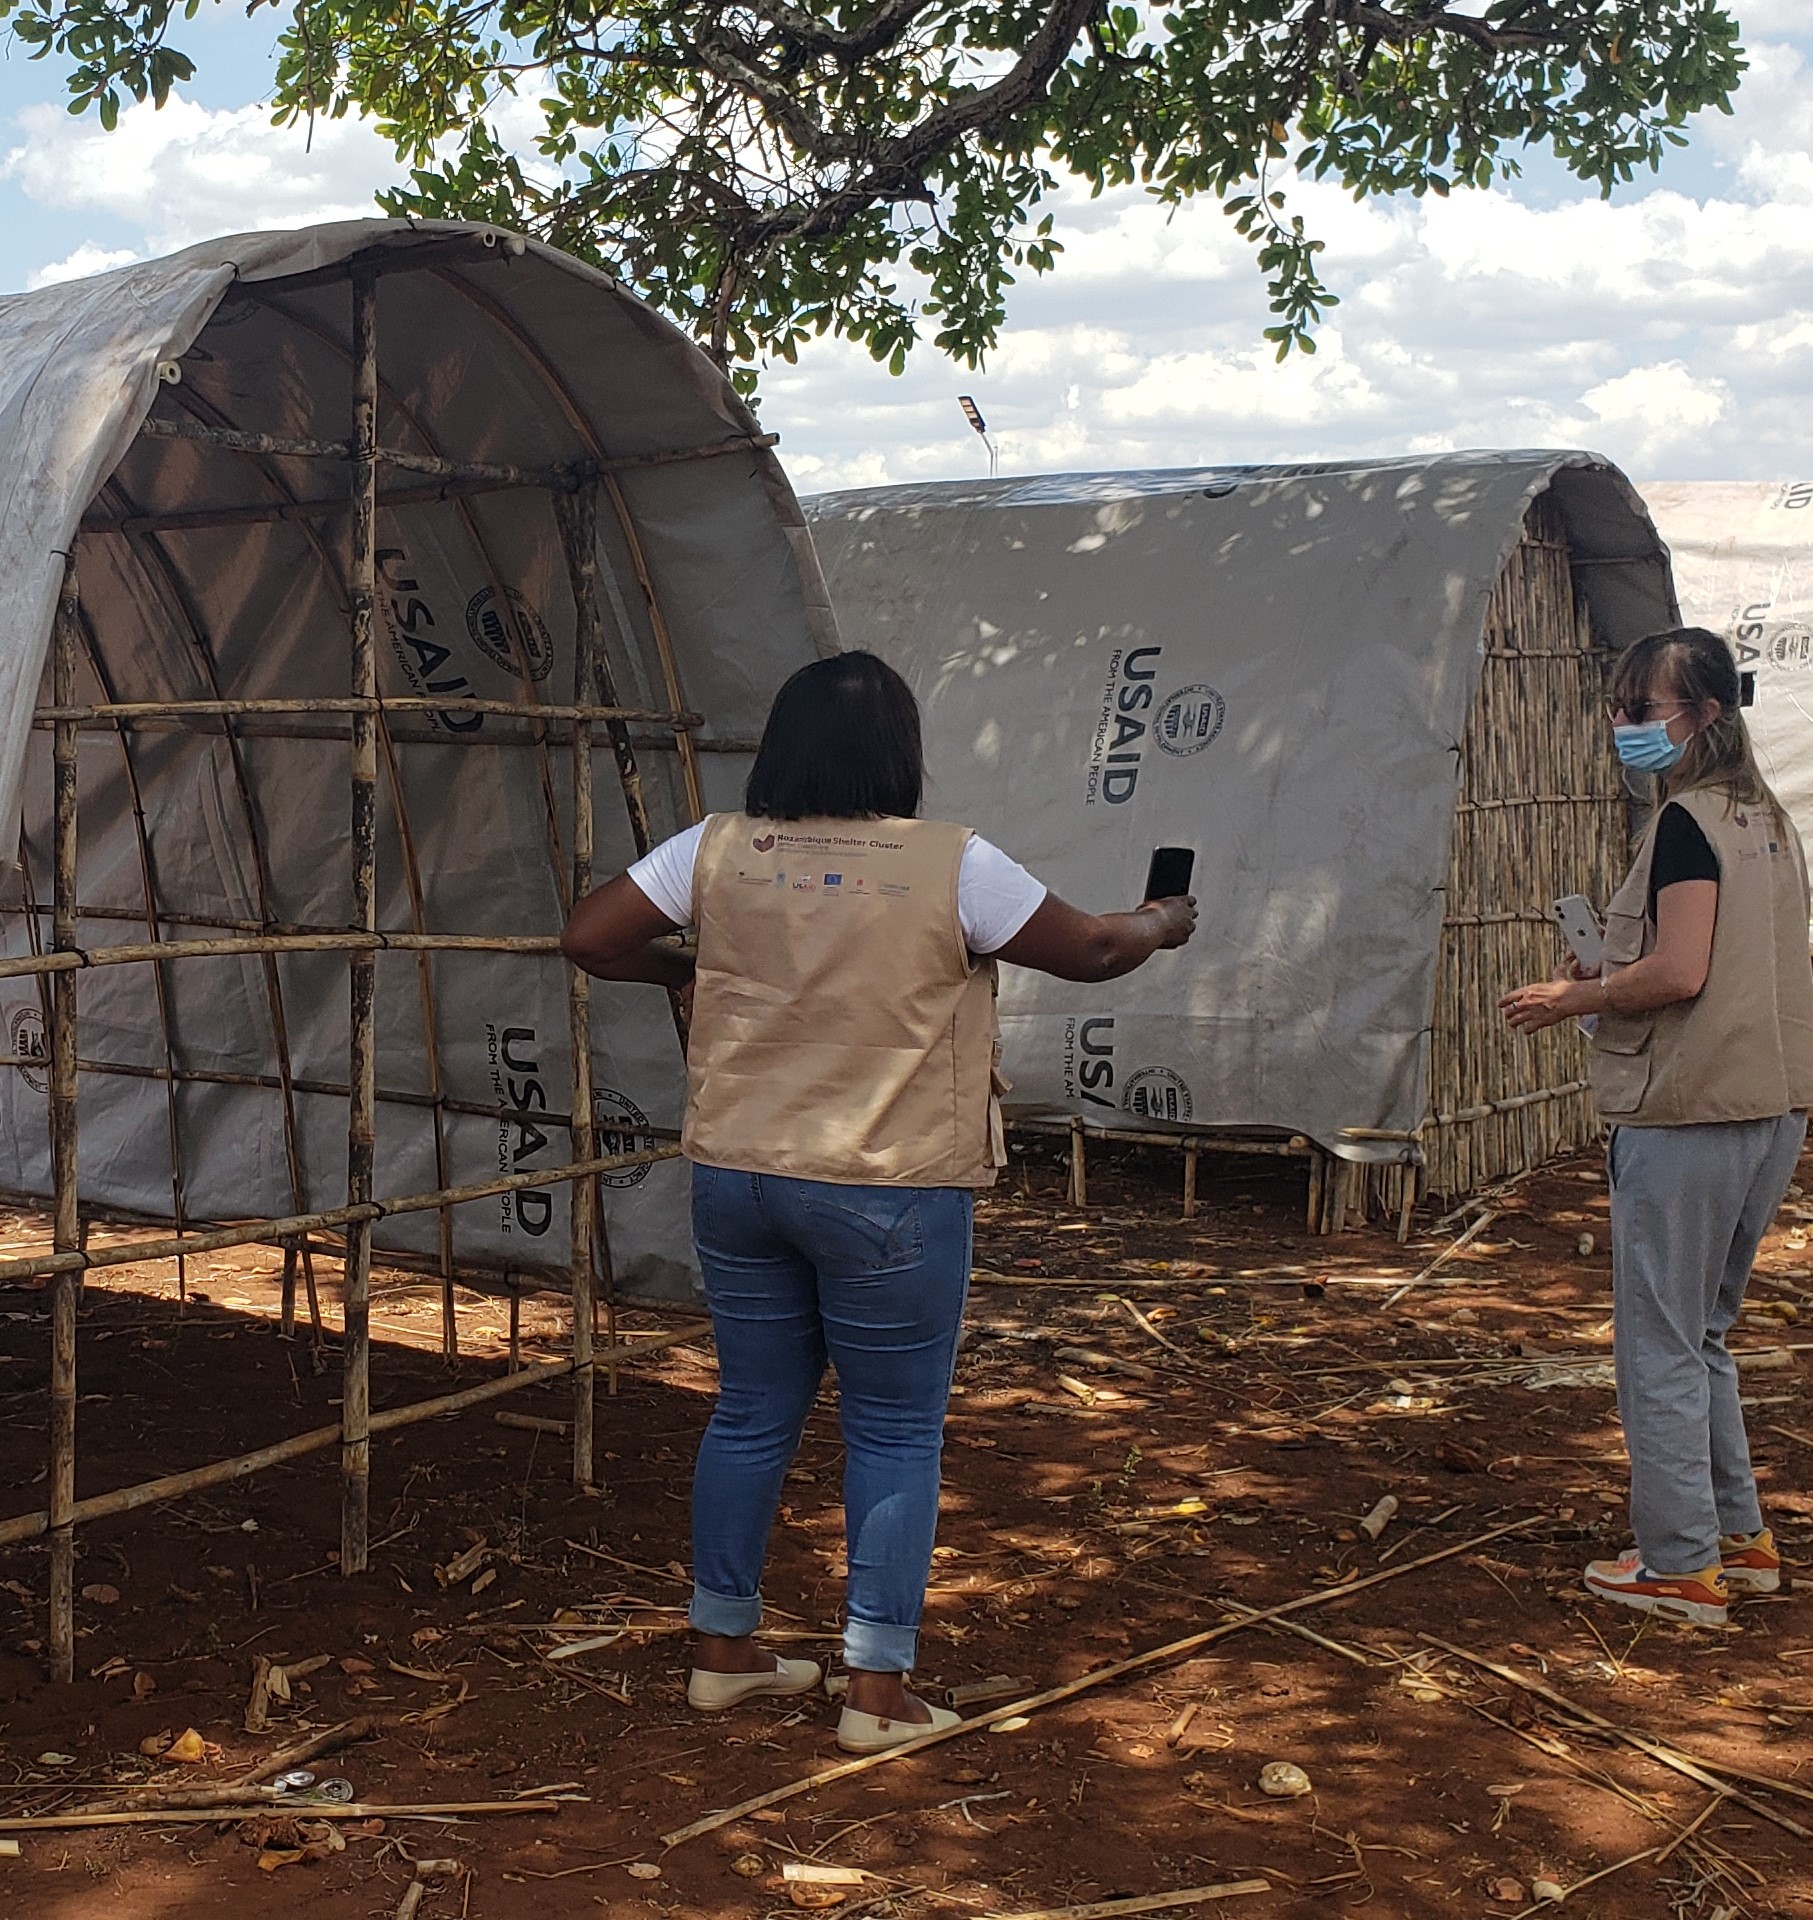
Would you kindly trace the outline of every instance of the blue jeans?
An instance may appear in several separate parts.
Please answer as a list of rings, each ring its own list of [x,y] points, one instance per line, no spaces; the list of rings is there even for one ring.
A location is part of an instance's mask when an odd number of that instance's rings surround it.
[[[719,1352],[720,1394],[698,1454],[693,1487],[694,1629],[737,1637],[754,1631],[762,1618],[761,1574],[782,1484],[829,1358],[836,1372],[845,1452],[844,1498],[848,1567],[845,1660],[855,1670],[910,1672],[936,1531],[943,1425],[971,1267],[973,1197],[966,1189],[854,1186],[694,1165],[693,1227]]]

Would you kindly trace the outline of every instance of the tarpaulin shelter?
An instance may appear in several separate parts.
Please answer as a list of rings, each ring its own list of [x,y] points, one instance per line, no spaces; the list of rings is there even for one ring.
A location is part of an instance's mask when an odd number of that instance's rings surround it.
[[[1644,484],[1641,491],[1671,552],[1684,620],[1722,634],[1733,646],[1741,670],[1755,675],[1755,700],[1746,717],[1765,772],[1806,838],[1813,839],[1813,482],[1684,482]]]
[[[373,1246],[440,1272],[451,1350],[453,1272],[559,1275],[575,1305],[571,1359],[379,1417],[394,1426],[553,1371],[574,1373],[574,1473],[592,1477],[592,1317],[600,1267],[646,1295],[690,1291],[683,1167],[673,1163],[684,1081],[672,1009],[653,988],[589,984],[556,951],[563,909],[592,879],[715,805],[736,804],[753,741],[779,679],[835,642],[808,538],[771,443],[720,371],[677,330],[600,272],[520,237],[466,225],[360,222],[213,241],[170,258],[0,301],[0,821],[24,824],[4,899],[0,1010],[11,1043],[0,1085],[0,1186],[55,1202],[55,1252],[0,1263],[0,1281],[50,1278],[53,1437],[46,1508],[0,1523],[0,1542],[51,1534],[53,1665],[69,1672],[74,1524],[248,1470],[248,1458],[77,1503],[74,1484],[75,1306],[85,1268],[264,1240],[285,1245],[288,1298],[321,1233],[344,1251],[345,1379],[342,1425],[265,1450],[273,1460],[339,1441],[345,1478],[342,1567],[364,1565],[370,1414],[366,1301]],[[86,1247],[91,1215],[169,1222],[172,1237]]]
[[[1628,859],[1628,803],[1601,707],[1612,650],[1676,619],[1667,556],[1633,489],[1609,463],[1582,452],[1503,452],[1301,466],[1069,475],[839,492],[806,503],[845,644],[874,648],[907,675],[925,707],[932,811],[993,836],[1067,898],[1095,910],[1135,904],[1153,847],[1192,846],[1202,923],[1193,944],[1111,984],[1084,987],[1009,969],[1000,1001],[1013,1114],[1025,1121],[1309,1153],[1312,1218],[1338,1222],[1363,1185],[1402,1212],[1417,1180],[1456,1195],[1582,1141],[1593,1129],[1578,1035],[1510,1036],[1495,1006],[1500,990],[1554,966],[1553,899],[1578,890],[1603,902]]]

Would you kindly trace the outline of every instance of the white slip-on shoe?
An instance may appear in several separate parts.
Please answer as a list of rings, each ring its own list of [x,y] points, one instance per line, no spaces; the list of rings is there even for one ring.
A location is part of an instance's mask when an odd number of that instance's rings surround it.
[[[718,1673],[695,1668],[691,1671],[687,1692],[688,1706],[700,1712],[721,1712],[754,1699],[794,1697],[814,1692],[823,1678],[820,1666],[810,1661],[777,1658],[776,1667],[771,1671],[744,1673]]]
[[[842,1710],[837,1731],[837,1745],[844,1751],[855,1754],[872,1754],[903,1745],[926,1734],[959,1725],[962,1717],[956,1712],[927,1704],[931,1718],[928,1724],[863,1713],[847,1706]]]

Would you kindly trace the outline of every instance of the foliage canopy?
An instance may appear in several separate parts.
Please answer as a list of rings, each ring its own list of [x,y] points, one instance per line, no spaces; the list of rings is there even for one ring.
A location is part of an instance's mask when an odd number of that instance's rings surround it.
[[[279,120],[368,114],[393,146],[409,180],[381,197],[391,213],[486,220],[535,234],[614,273],[692,330],[748,385],[764,356],[792,360],[804,339],[830,330],[860,341],[897,372],[925,327],[943,351],[974,365],[995,341],[1017,272],[1051,270],[1060,250],[1044,203],[1067,174],[1096,191],[1137,182],[1163,203],[1211,196],[1251,242],[1269,283],[1277,351],[1313,350],[1315,325],[1337,298],[1318,273],[1319,243],[1286,204],[1292,175],[1336,180],[1357,196],[1442,193],[1516,173],[1520,150],[1539,145],[1604,191],[1657,164],[1696,110],[1728,107],[1744,66],[1736,20],[1720,0],[909,0],[278,0],[250,0],[285,12],[272,96]],[[114,125],[125,96],[159,103],[195,70],[176,38],[204,0],[0,0],[0,16],[34,55],[68,62],[69,107]]]

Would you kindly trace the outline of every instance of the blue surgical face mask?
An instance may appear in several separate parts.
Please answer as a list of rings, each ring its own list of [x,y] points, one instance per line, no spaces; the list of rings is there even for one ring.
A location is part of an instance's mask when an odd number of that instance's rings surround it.
[[[1631,769],[1648,773],[1662,773],[1675,766],[1683,756],[1685,745],[1670,739],[1665,721],[1658,719],[1639,724],[1615,725],[1613,729],[1615,749],[1622,764]]]

